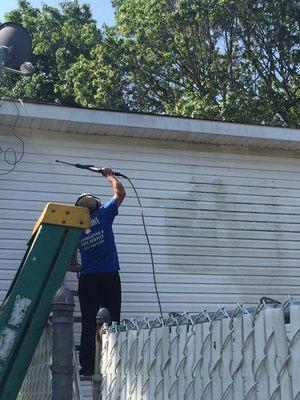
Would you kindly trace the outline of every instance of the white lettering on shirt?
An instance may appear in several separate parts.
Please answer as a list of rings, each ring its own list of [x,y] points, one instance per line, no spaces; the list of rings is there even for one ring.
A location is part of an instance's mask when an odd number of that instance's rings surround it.
[[[83,248],[85,251],[96,247],[104,243],[104,231],[103,229],[101,230],[96,232],[91,234],[91,233],[86,236],[80,240],[80,243]]]
[[[93,226],[99,224],[100,224],[99,218],[98,217],[94,217],[91,221],[91,226]]]

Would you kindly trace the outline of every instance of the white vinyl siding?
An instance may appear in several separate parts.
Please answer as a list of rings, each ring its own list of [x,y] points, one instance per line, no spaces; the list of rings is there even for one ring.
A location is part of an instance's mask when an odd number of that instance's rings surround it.
[[[104,202],[113,194],[107,179],[90,172],[56,164],[54,159],[110,167],[130,177],[140,195],[154,256],[159,291],[164,312],[198,311],[203,307],[214,310],[219,305],[227,305],[232,309],[237,302],[255,305],[261,296],[268,296],[283,300],[287,295],[298,296],[300,283],[300,226],[300,162],[295,153],[244,149],[231,147],[206,145],[89,135],[34,132],[24,137],[25,151],[23,159],[10,174],[0,176],[0,301],[4,297],[22,258],[31,229],[48,201],[72,204],[80,193],[89,192],[99,195]],[[123,292],[122,317],[127,318],[145,314],[154,317],[159,313],[153,283],[151,262],[136,198],[128,182],[122,179],[127,191],[127,196],[115,221],[114,229],[120,261]],[[19,151],[19,145],[13,136],[1,134],[0,145],[3,150],[11,143]],[[76,274],[67,273],[66,284],[75,291],[77,284]],[[6,167],[2,158],[0,163],[3,172]],[[76,301],[76,315],[79,315],[79,307]]]

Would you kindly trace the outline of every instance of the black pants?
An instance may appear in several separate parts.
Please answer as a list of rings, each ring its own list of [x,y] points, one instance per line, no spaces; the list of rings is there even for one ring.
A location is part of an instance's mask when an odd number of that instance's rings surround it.
[[[82,319],[82,323],[81,342],[79,359],[82,369],[94,372],[95,354],[96,315],[100,307],[106,307],[110,312],[112,321],[120,322],[121,296],[121,285],[118,271],[109,273],[87,274],[80,276],[78,290]]]

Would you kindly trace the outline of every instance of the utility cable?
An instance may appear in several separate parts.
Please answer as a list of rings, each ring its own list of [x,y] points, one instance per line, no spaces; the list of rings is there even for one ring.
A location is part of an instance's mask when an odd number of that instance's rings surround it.
[[[16,151],[13,147],[9,146],[3,151],[1,147],[0,148],[0,154],[3,153],[4,157],[4,161],[9,165],[11,166],[11,169],[3,173],[0,173],[0,176],[7,175],[15,169],[17,164],[21,161],[24,155],[25,148],[25,144],[22,138],[21,138],[15,133],[15,129],[18,122],[20,116],[20,112],[19,108],[16,103],[16,100],[11,98],[6,97],[2,97],[1,99],[0,106],[0,110],[5,100],[6,101],[11,101],[14,105],[17,111],[17,115],[12,127],[12,136],[16,137],[21,143],[22,147],[21,155],[20,155],[19,159],[18,159]],[[17,99],[22,105],[24,108],[24,105],[21,99]],[[9,159],[10,155],[13,155],[13,160]]]

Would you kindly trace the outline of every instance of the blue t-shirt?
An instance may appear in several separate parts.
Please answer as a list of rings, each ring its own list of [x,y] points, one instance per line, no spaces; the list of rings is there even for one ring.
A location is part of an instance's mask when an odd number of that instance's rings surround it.
[[[96,273],[113,272],[119,270],[119,264],[112,226],[115,217],[118,213],[118,204],[115,198],[113,197],[99,209],[91,213],[91,227],[85,230],[81,236],[78,245],[81,256],[81,274]]]

